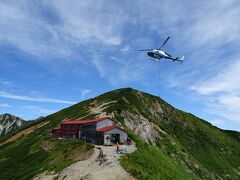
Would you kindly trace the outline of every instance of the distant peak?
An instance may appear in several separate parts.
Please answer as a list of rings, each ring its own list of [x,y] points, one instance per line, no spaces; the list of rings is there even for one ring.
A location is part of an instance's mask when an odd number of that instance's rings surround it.
[[[141,93],[145,93],[145,92],[135,89],[128,87],[124,88],[122,88],[111,91],[109,92],[130,92]]]
[[[3,113],[5,114],[1,114],[0,116],[14,116],[14,115],[7,113]]]
[[[13,115],[9,113],[3,113],[5,114],[1,114],[0,117],[7,117],[7,116],[18,119],[25,121],[23,119],[17,116]]]

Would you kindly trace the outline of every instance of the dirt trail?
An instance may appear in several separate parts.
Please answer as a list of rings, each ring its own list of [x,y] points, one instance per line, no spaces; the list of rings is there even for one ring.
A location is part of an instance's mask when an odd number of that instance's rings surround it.
[[[90,104],[95,106],[94,107],[90,107],[88,112],[91,114],[96,114],[97,119],[98,118],[105,117],[107,116],[111,118],[113,115],[109,114],[108,115],[105,111],[104,113],[104,109],[108,107],[108,104],[109,106],[112,102],[113,103],[117,101],[111,101],[106,103],[98,104],[97,103],[96,99],[95,101]]]
[[[133,180],[134,178],[129,175],[121,166],[119,162],[120,156],[122,156],[122,154],[117,154],[114,146],[97,146],[95,147],[95,151],[94,153],[90,159],[84,161],[80,161],[64,169],[64,170],[57,174],[50,174],[44,173],[36,177],[35,180],[48,180],[52,179],[65,180],[77,180],[81,179],[92,180]],[[135,145],[129,145],[131,146],[127,146],[121,147],[125,149],[126,149],[127,153],[131,153],[136,150],[136,149]]]
[[[2,143],[0,145],[1,146],[8,143],[13,141],[17,139],[17,138],[22,136],[23,135],[28,134],[41,127],[49,123],[49,121],[45,122],[43,122],[30,127],[23,130],[12,136],[8,139]]]

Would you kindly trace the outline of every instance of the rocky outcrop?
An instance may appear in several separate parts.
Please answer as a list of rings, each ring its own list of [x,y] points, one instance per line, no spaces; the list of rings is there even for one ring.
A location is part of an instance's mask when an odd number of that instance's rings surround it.
[[[125,111],[123,111],[121,115],[123,117],[125,125],[137,135],[141,137],[144,141],[149,143],[151,144],[155,144],[155,140],[158,138],[162,139],[161,138],[160,134],[157,132],[161,131],[161,129],[153,123],[148,120],[141,115],[135,115],[129,112]]]
[[[26,124],[26,123],[27,122],[22,119],[13,115],[9,114],[3,114],[1,115],[0,116],[0,136],[4,135],[9,133]]]

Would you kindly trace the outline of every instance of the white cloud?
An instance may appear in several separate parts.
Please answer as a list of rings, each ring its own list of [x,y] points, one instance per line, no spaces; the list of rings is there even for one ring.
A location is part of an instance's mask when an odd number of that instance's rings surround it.
[[[205,79],[201,82],[199,82],[191,87],[191,89],[196,91],[200,94],[207,95],[209,95],[217,93],[224,93],[239,94],[240,96],[240,59],[239,61],[235,61],[235,63],[229,65],[222,70],[216,75],[214,77],[207,80]]]
[[[223,125],[225,122],[225,121],[220,119],[216,119],[214,120],[209,121],[214,125],[217,126]]]
[[[115,61],[118,61],[119,63],[119,58],[112,56],[109,58]]]
[[[129,51],[130,47],[128,45],[120,49],[120,51],[125,52]]]
[[[0,108],[6,108],[11,107],[11,105],[4,103],[2,104],[0,104]]]
[[[25,110],[31,111],[35,113],[33,114],[38,114],[42,116],[43,116],[54,113],[55,112],[57,111],[55,110],[51,110],[49,109],[36,106],[22,106],[21,108]]]
[[[236,95],[220,95],[218,99],[219,103],[227,108],[226,110],[236,112],[240,110],[240,97]],[[240,120],[240,115],[239,117]],[[238,113],[240,114],[240,112]]]
[[[101,55],[94,55],[93,60],[92,59],[93,64],[97,70],[99,74],[102,78],[104,78],[107,72],[107,68],[105,64],[101,61]]]
[[[206,107],[206,111],[212,114],[214,114],[226,119],[240,122],[240,78],[239,80],[240,74],[240,61],[237,61],[233,64],[231,64],[223,69],[223,70],[218,72],[215,76],[209,79],[205,79],[199,82],[197,82],[192,86],[190,88],[191,90],[196,92],[198,95],[202,96],[207,97]]]
[[[2,81],[1,83],[4,85],[8,85],[12,83],[9,81]]]
[[[128,18],[125,14],[122,13],[121,9],[114,7],[113,3],[106,3],[103,1],[86,1],[88,2],[78,1],[79,2],[73,1],[71,3],[64,1],[53,1],[52,6],[56,7],[57,10],[61,17],[63,23],[64,32],[75,38],[80,41],[89,42],[89,41],[94,42],[99,41],[105,44],[116,45],[121,44],[121,30],[123,25]],[[114,10],[109,10],[112,8]],[[71,11],[68,10],[71,9]]]
[[[11,83],[11,82],[6,80],[0,79],[0,84],[5,85],[10,85]]]
[[[80,94],[82,100],[83,99],[86,97],[87,93],[88,94],[92,91],[88,89],[83,89],[83,91],[82,89],[80,93],[81,95]]]
[[[114,60],[113,64],[112,61],[108,61],[101,55],[95,55],[94,57],[93,64],[102,78],[106,78],[113,86],[117,86],[123,83],[126,84],[126,83],[135,82],[140,82],[145,83],[148,76],[145,76],[146,73],[151,72],[157,67],[153,67],[151,63],[146,63],[145,61],[141,61],[137,62],[136,61],[135,59],[122,59],[111,56],[110,59]]]
[[[1,31],[0,38],[0,44],[9,44],[16,47],[24,52],[40,57],[61,57],[68,60],[70,57],[75,55],[80,56],[74,49],[81,47],[79,46],[103,45],[107,46],[112,45],[120,45],[122,40],[121,30],[128,18],[121,10],[115,7],[114,11],[110,10],[113,3],[95,2],[97,1],[92,2],[74,1],[70,2],[62,1],[40,1],[36,3],[28,2],[0,2],[0,27]]]
[[[240,113],[236,111],[232,111],[226,110],[226,107],[220,104],[208,104],[210,105],[206,105],[206,107],[205,112],[209,113],[218,117],[220,117],[220,118],[225,120],[225,122],[233,121],[238,122],[240,122],[239,113],[240,115]]]
[[[217,46],[222,45],[222,43],[237,41],[240,37],[238,36],[240,28],[239,21],[238,17],[240,16],[239,5],[238,0],[233,0],[229,1],[223,0],[206,0],[194,2],[189,0],[190,1],[179,1],[171,0],[163,2],[153,1],[150,3],[146,0],[142,1],[137,1],[136,5],[136,9],[132,9],[137,15],[137,22],[142,23],[146,25],[151,29],[158,32],[161,35],[170,34],[179,39],[177,45],[178,47],[180,42],[184,47],[189,45],[189,48],[194,45],[196,47],[208,44],[208,48],[210,45]]]
[[[139,46],[138,39],[145,38],[143,42],[145,46],[150,33],[158,36],[154,38],[157,41],[164,39],[165,36],[172,35],[174,40],[171,46],[175,48],[176,54],[186,53],[192,50],[201,51],[201,56],[204,52],[204,58],[200,61],[196,58],[191,59],[191,66],[182,67],[189,72],[200,64],[212,63],[212,67],[216,61],[215,59],[209,60],[210,55],[208,53],[211,49],[215,49],[227,43],[237,42],[240,36],[238,36],[240,28],[238,21],[240,14],[238,6],[236,5],[237,1],[216,0],[195,2],[189,1],[179,2],[172,0],[161,2],[154,0],[150,2],[145,0],[130,2],[122,2],[88,1],[39,1],[37,5],[31,1],[14,3],[0,2],[0,28],[2,33],[0,35],[0,43],[4,44],[8,43],[15,46],[23,51],[40,57],[45,56],[41,60],[49,61],[50,57],[60,57],[64,59],[74,59],[73,56],[78,56],[78,61],[82,55],[78,50],[83,47],[86,49],[92,49],[99,52],[103,48],[111,51],[111,46],[120,45],[125,41],[133,46]],[[101,65],[105,64],[93,59],[93,62],[100,73],[101,77],[107,77]],[[139,32],[132,31],[130,35],[125,32],[131,26],[136,27]],[[127,45],[119,50],[123,52],[129,51],[131,45]],[[175,70],[177,75],[181,76],[180,70]],[[137,39],[130,38],[137,33]],[[140,32],[144,27],[144,33]],[[155,41],[151,40],[151,45]],[[130,11],[128,7],[132,7]]]
[[[205,111],[212,114],[216,115],[222,119],[233,121],[240,122],[240,110],[239,112],[240,106],[240,98],[239,96],[229,95],[221,95],[216,97],[215,96],[215,101],[212,102],[208,101],[206,102],[206,106]]]
[[[145,27],[147,33],[150,30],[157,32],[161,36],[156,39],[161,39],[162,37],[171,34],[179,40],[171,45],[179,48],[179,44],[190,49],[193,45],[199,47],[207,44],[217,46],[229,42],[238,41],[239,37],[238,35],[240,27],[238,20],[240,13],[237,5],[238,1],[234,1],[216,0],[195,2],[189,1],[179,2],[172,0],[161,2],[154,0],[150,2],[146,0],[127,2],[128,7],[125,2],[85,1],[65,1],[60,0],[56,1],[39,1],[37,4],[30,1],[26,2],[0,2],[0,27],[1,29],[0,42],[9,43],[28,53],[40,56],[70,57],[75,53],[81,56],[73,50],[81,45],[91,47],[97,44],[106,45],[120,45],[127,34],[124,34],[124,30],[128,28],[129,24],[139,27]],[[129,50],[129,45],[121,49],[124,51]],[[127,40],[132,41],[131,37]],[[131,7],[131,11],[127,8]]]
[[[22,100],[26,101],[43,102],[52,103],[69,104],[74,104],[77,102],[63,100],[59,99],[55,99],[42,97],[36,97],[21,95],[12,94],[4,91],[0,91],[0,97],[11,99]]]

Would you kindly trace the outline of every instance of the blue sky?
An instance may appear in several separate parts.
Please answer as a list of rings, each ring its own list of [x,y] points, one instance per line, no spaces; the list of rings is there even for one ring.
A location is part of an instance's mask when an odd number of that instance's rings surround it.
[[[11,113],[26,119],[33,119],[39,116],[49,114],[78,102],[111,90],[126,87],[130,87],[159,96],[174,106],[198,116],[221,128],[228,129],[240,130],[240,54],[239,50],[240,42],[240,2],[236,0],[211,0],[195,1],[187,0],[175,1],[171,0],[153,1],[146,0],[126,1],[64,1],[60,0],[44,1],[13,1],[0,1],[0,113]],[[175,55],[184,55],[186,59],[183,65],[164,60],[160,63],[151,62],[144,53],[136,51],[139,49],[159,47],[169,34],[171,38],[164,48],[169,53]]]

